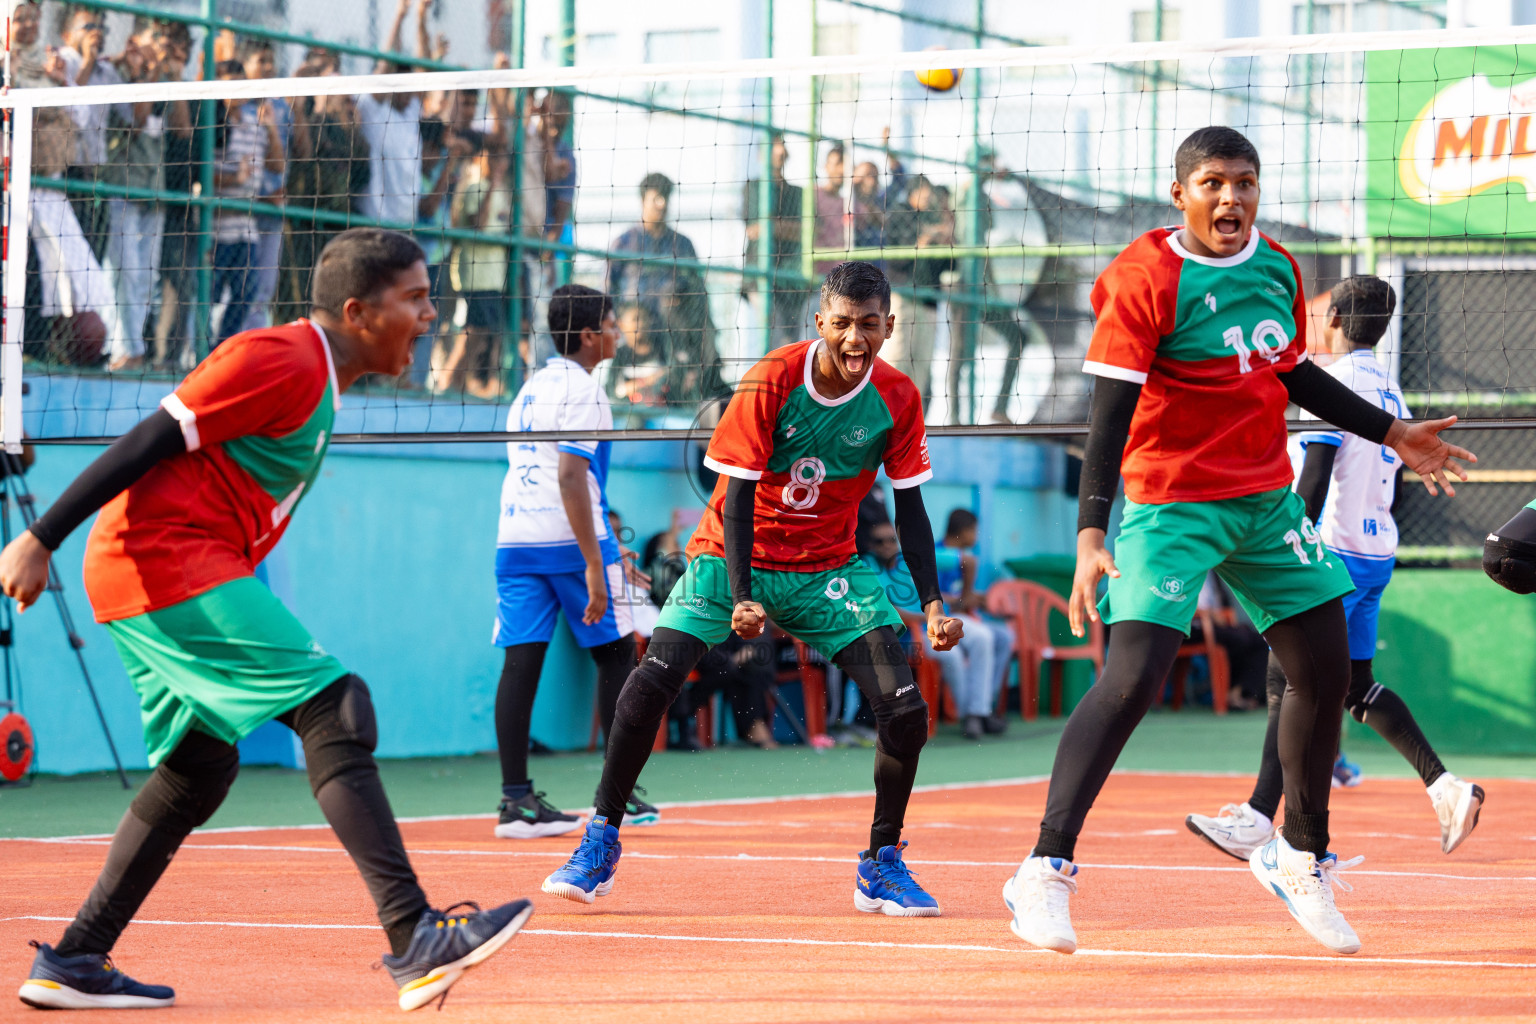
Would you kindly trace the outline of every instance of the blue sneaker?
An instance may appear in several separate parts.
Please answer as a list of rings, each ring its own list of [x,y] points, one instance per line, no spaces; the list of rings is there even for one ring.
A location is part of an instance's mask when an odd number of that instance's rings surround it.
[[[73,957],[61,957],[51,946],[33,941],[31,945],[38,950],[28,979],[17,992],[23,1003],[38,1009],[149,1008],[173,1006],[176,994],[171,987],[141,984],[116,969],[109,956],[98,954],[85,954]]]
[[[1333,788],[1352,788],[1360,785],[1363,780],[1363,772],[1359,765],[1348,760],[1345,754],[1341,750],[1336,759],[1333,769],[1332,784]]]
[[[871,857],[861,857],[857,870],[854,903],[857,910],[868,913],[882,913],[888,916],[921,917],[937,917],[942,913],[937,901],[920,886],[902,859],[902,852],[908,844],[904,840],[897,845],[882,847]]]
[[[485,960],[507,943],[524,925],[534,911],[531,902],[524,898],[484,912],[472,902],[458,903],[444,911],[427,910],[416,926],[407,950],[400,958],[386,954],[382,960],[398,987],[400,1009],[410,1011],[425,1005],[435,999],[445,999],[448,989],[455,984],[467,969]],[[454,913],[464,907],[472,908],[470,913]]]
[[[606,817],[597,816],[587,825],[582,841],[565,865],[547,877],[542,886],[543,892],[570,900],[591,904],[597,896],[607,895],[613,887],[613,878],[622,850],[617,828],[609,825]]]

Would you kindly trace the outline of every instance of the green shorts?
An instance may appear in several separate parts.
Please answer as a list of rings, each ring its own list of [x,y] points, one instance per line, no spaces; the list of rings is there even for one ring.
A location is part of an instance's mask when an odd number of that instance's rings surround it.
[[[816,649],[829,660],[859,638],[882,626],[890,626],[900,635],[904,623],[877,576],[856,557],[841,567],[817,573],[752,569],[753,595],[777,626]],[[666,601],[656,625],[687,633],[714,647],[728,637],[734,607],[724,558],[702,554],[694,559]]]
[[[189,729],[194,728],[232,744],[262,725],[305,701],[348,673],[346,667],[324,651],[280,600],[262,582],[247,576],[221,585],[200,595],[157,611],[105,623],[140,699],[149,764],[157,765],[173,752]]]
[[[1113,555],[1122,576],[1109,579],[1108,592],[1098,605],[1104,622],[1147,621],[1189,632],[1207,571],[1216,570],[1261,632],[1276,622],[1351,592],[1355,587],[1342,561],[1327,550],[1306,514],[1303,500],[1287,487],[1258,494],[1215,501],[1142,505],[1128,500]]]

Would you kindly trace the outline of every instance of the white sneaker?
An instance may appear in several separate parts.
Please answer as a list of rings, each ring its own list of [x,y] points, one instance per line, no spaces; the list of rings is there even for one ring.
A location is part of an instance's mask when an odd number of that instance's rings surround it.
[[[1033,945],[1066,954],[1075,952],[1077,945],[1069,911],[1069,897],[1077,890],[1077,865],[1059,858],[1045,858],[1032,855],[1025,859],[1015,875],[1010,877],[1003,887],[1003,899],[1013,916],[1010,926],[1014,934]]]
[[[1212,817],[1195,814],[1187,815],[1186,824],[1188,830],[1230,856],[1247,862],[1254,850],[1268,842],[1274,837],[1275,827],[1270,819],[1252,809],[1247,802],[1238,805],[1230,804],[1224,806],[1218,816]]]
[[[1332,885],[1336,884],[1347,892],[1353,888],[1340,877],[1342,871],[1363,862],[1363,856],[1340,863],[1332,853],[1320,860],[1311,853],[1294,850],[1278,833],[1271,841],[1256,849],[1250,858],[1251,871],[1262,886],[1282,900],[1293,917],[1312,937],[1335,952],[1349,954],[1357,952],[1361,946],[1358,936],[1335,906]]]
[[[1445,771],[1427,790],[1440,823],[1442,851],[1448,854],[1457,848],[1471,833],[1478,823],[1481,808],[1485,800],[1484,789]]]

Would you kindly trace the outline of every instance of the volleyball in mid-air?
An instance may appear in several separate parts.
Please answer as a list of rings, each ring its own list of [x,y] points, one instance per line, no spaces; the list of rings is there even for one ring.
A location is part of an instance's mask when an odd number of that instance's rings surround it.
[[[955,68],[929,68],[916,70],[913,75],[921,85],[934,92],[945,92],[954,88],[959,82],[962,76],[962,70]],[[927,49],[940,50],[944,48],[935,46]]]

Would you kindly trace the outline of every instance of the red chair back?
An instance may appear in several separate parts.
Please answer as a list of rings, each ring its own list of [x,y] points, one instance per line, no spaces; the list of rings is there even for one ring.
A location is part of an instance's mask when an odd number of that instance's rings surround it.
[[[1018,659],[1021,690],[1021,708],[1024,719],[1035,719],[1038,710],[1039,668],[1042,661],[1051,662],[1052,678],[1051,705],[1054,714],[1059,714],[1061,705],[1061,662],[1069,660],[1091,660],[1097,673],[1102,671],[1104,646],[1102,622],[1088,621],[1088,642],[1065,647],[1054,645],[1050,632],[1050,616],[1053,611],[1067,617],[1068,602],[1052,590],[1032,581],[1015,579],[996,581],[986,592],[986,607],[990,614],[1009,622],[1015,635],[1015,652]]]

